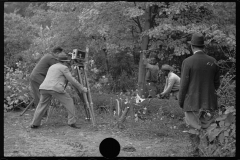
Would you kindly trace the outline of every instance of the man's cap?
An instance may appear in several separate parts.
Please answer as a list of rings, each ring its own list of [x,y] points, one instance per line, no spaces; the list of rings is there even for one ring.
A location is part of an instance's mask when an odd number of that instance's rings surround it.
[[[70,59],[69,61],[67,54],[63,53],[59,53],[61,54],[58,54],[58,60],[61,61],[68,61],[69,63]]]
[[[53,48],[52,52],[55,53],[60,53],[64,50],[60,47],[58,46],[54,48]]]
[[[201,47],[205,46],[204,40],[204,36],[200,33],[194,33],[192,36],[191,41],[187,42],[190,44],[194,46],[198,46]]]
[[[173,71],[174,69],[174,68],[167,64],[163,64],[165,65],[162,65],[161,70],[166,70]]]

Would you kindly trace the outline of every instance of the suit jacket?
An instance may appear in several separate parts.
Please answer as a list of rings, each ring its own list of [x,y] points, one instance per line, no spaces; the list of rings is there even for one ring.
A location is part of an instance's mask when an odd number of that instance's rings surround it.
[[[56,58],[52,55],[51,54],[47,54],[43,56],[37,64],[33,70],[30,76],[30,79],[39,83],[40,85],[43,82],[46,76],[48,70],[50,66],[57,63],[58,62]]]
[[[217,109],[217,98],[216,91],[219,87],[220,86],[219,67],[215,64],[216,60],[212,57],[207,55],[202,51],[198,51],[200,52],[197,52],[193,55],[185,59],[182,64],[181,73],[180,87],[179,96],[179,104],[181,108],[183,108],[184,112],[189,111],[199,111],[199,109],[206,109],[213,110]]]
[[[72,76],[67,66],[64,65],[60,63],[55,63],[57,64],[52,65],[48,70],[46,77],[43,82],[40,86],[39,89],[47,90],[51,90],[55,91],[59,93],[65,93],[65,87],[68,80],[75,88],[77,88],[81,93],[83,90],[83,86],[73,77]]]

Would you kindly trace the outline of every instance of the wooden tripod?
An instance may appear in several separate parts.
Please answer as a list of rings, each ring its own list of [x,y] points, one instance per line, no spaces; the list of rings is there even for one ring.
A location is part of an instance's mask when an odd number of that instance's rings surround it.
[[[93,106],[92,98],[89,85],[87,77],[86,70],[83,68],[86,66],[75,66],[75,67],[77,70],[78,78],[80,83],[88,89],[87,93],[83,93],[83,96],[85,104],[84,107],[86,115],[89,120],[90,118],[94,127],[96,123],[95,121],[95,118]],[[83,74],[84,79],[82,78],[81,73]],[[78,95],[80,96],[80,94],[78,91]]]

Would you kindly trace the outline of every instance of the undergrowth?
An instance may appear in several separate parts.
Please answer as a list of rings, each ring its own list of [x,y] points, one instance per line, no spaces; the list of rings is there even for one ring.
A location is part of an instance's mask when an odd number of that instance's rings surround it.
[[[100,107],[104,106],[108,108],[113,105],[109,99],[110,95],[104,94],[93,94],[94,107],[95,113],[96,124],[99,126],[105,125],[107,130],[121,133],[125,135],[134,139],[140,139],[142,140],[147,139],[169,137],[176,137],[180,138],[185,137],[180,127],[183,123],[182,116],[184,115],[180,112],[176,112],[176,105],[177,101],[171,100],[162,100],[158,101],[160,108],[153,114],[151,114],[151,118],[146,119],[142,119],[138,118],[138,119],[130,117],[130,114],[128,114],[126,119],[121,128],[116,127],[114,124],[116,124],[118,120],[118,116],[110,114],[109,110],[104,110]],[[59,117],[64,117],[59,115],[64,115],[65,121],[61,118],[60,122],[67,123],[67,113],[63,106],[58,106],[53,114],[56,118],[51,117],[50,123],[57,123]],[[77,109],[76,116],[77,114],[79,124],[83,123],[87,123],[91,125],[90,121],[87,122],[84,120],[86,116],[83,108],[82,104],[75,105]],[[101,126],[100,129],[101,131]]]

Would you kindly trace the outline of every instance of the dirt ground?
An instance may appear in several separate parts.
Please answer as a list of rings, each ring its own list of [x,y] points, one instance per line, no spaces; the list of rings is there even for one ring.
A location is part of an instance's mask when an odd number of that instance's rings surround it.
[[[97,124],[98,130],[94,130],[90,122],[79,119],[78,123],[82,125],[82,129],[74,129],[68,126],[67,125],[67,118],[61,114],[55,113],[56,119],[53,117],[46,123],[44,120],[41,127],[37,129],[28,128],[34,113],[34,108],[26,112],[23,116],[19,116],[22,111],[17,111],[4,113],[4,157],[17,157],[21,156],[26,157],[52,157],[54,156],[59,157],[63,156],[64,157],[103,157],[99,151],[99,146],[101,141],[106,138],[111,137],[115,138],[121,144],[121,149],[126,146],[132,146],[137,150],[133,152],[128,152],[121,150],[118,157],[130,157],[134,156],[141,157],[163,157],[167,156],[180,157],[188,157],[189,151],[189,142],[188,137],[183,134],[175,137],[171,136],[150,136],[147,138],[137,139],[127,135],[119,129],[108,129],[108,123]]]

